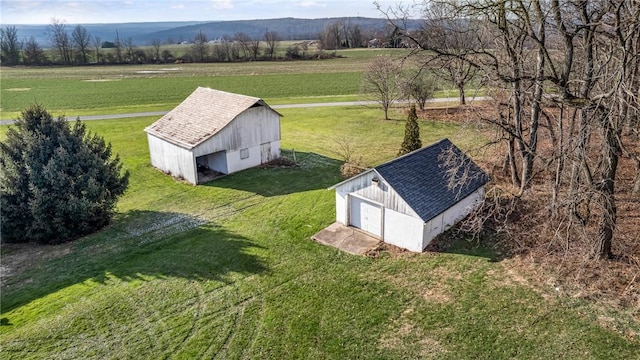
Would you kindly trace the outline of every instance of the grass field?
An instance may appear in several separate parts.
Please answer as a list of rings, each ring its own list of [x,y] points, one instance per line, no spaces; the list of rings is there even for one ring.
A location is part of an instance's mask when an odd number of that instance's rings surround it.
[[[296,149],[298,168],[254,168],[196,188],[176,181],[150,168],[144,128],[156,118],[143,118],[88,122],[88,126],[111,142],[132,174],[130,188],[119,204],[117,218],[108,229],[70,244],[46,247],[47,254],[2,282],[1,351],[3,359],[81,358],[86,359],[164,358],[187,359],[201,358],[416,359],[553,359],[557,358],[608,359],[631,359],[640,354],[640,345],[624,334],[603,326],[602,319],[614,317],[616,322],[628,323],[624,314],[609,314],[580,301],[564,297],[549,286],[536,285],[511,270],[507,261],[495,262],[493,252],[463,241],[451,252],[369,258],[354,256],[312,242],[308,237],[334,221],[334,193],[325,189],[340,180],[334,137],[339,133],[352,133],[352,144],[370,165],[392,158],[401,142],[404,125],[401,121],[382,121],[379,109],[349,107],[326,109],[283,109],[282,131],[283,147]],[[425,145],[446,135],[459,145],[474,143],[477,132],[451,123],[421,122],[421,135]],[[2,258],[7,259],[21,250],[4,246]],[[404,115],[392,113],[397,120]]]
[[[63,114],[67,116],[90,115],[170,110],[199,86],[209,87],[263,98],[270,104],[306,103],[361,100],[360,89],[361,75],[370,60],[377,55],[388,55],[400,57],[406,54],[405,50],[373,49],[341,50],[342,58],[318,61],[297,61],[191,64],[133,65],[69,67],[11,68],[3,67],[0,73],[0,119],[11,119],[18,116],[20,110],[37,101],[56,115]],[[435,95],[441,97],[458,96],[456,91],[444,90]],[[449,84],[441,84],[445,90]]]
[[[356,100],[359,92],[361,74],[369,59],[381,52],[349,51],[352,56],[322,61],[298,61],[189,64],[137,65],[72,67],[12,68],[3,67],[0,73],[0,119],[6,119],[16,117],[20,110],[34,102],[39,102],[53,112],[65,112],[69,116],[146,111],[169,110],[181,101],[198,86],[203,86],[260,97],[274,104],[289,102],[315,102],[314,97],[331,97],[337,100]]]
[[[338,97],[358,93],[360,73],[310,73],[308,74],[269,74],[258,76],[246,75],[226,76],[152,78],[112,78],[106,81],[92,81],[61,79],[15,80],[3,80],[2,119],[13,116],[28,103],[37,102],[46,106],[50,111],[58,113],[63,111],[70,115],[83,115],[145,111],[169,110],[179,103],[199,86],[207,87],[264,98],[272,104],[279,103],[275,99],[296,97],[303,93],[310,97]],[[61,97],[61,93],[70,95]]]

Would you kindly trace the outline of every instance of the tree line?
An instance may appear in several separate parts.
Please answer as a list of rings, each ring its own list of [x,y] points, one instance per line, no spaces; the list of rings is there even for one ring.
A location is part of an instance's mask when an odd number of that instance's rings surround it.
[[[0,30],[0,60],[3,65],[82,65],[91,63],[106,64],[119,64],[189,62],[221,62],[287,59],[303,59],[332,57],[336,54],[324,53],[323,50],[335,50],[343,48],[376,47],[395,47],[406,46],[398,26],[388,23],[383,30],[363,29],[357,24],[353,25],[344,21],[338,21],[328,24],[318,36],[317,41],[304,41],[280,50],[282,38],[277,32],[266,29],[262,37],[251,37],[243,32],[237,32],[232,36],[226,35],[218,39],[210,39],[202,30],[188,42],[188,47],[183,54],[175,54],[158,39],[152,39],[149,46],[137,47],[131,37],[121,37],[117,29],[114,39],[104,39],[91,35],[85,27],[78,25],[71,28],[63,21],[53,17],[46,34],[50,44],[48,48],[43,46],[33,37],[21,39],[15,26],[9,26]]]
[[[368,47],[383,48],[394,48],[407,47],[411,45],[402,34],[399,26],[390,21],[386,23],[382,29],[368,28],[364,28],[357,24],[352,24],[348,21],[342,20],[337,20],[326,25],[318,37],[318,45],[320,49],[329,50],[333,50],[349,48],[364,48]]]
[[[439,67],[449,74],[450,79],[463,85],[471,77],[481,80],[496,102],[496,116],[486,116],[481,119],[493,127],[497,136],[490,142],[502,149],[504,171],[515,189],[516,204],[525,204],[535,186],[544,191],[548,214],[545,218],[547,228],[552,229],[551,239],[569,249],[582,242],[598,258],[611,258],[621,255],[614,253],[613,248],[619,215],[618,198],[624,193],[640,194],[640,2],[628,0],[567,1],[559,0],[516,0],[504,1],[482,0],[441,0],[421,2],[419,8],[424,18],[424,25],[420,32],[403,32],[417,47],[412,57],[420,60],[424,67]],[[619,166],[624,158],[634,165],[632,185],[624,189]],[[411,9],[397,8],[388,18],[399,18],[395,12],[405,13]]]
[[[85,27],[77,25],[71,29],[62,21],[54,18],[46,31],[51,46],[46,49],[32,37],[20,40],[16,26],[9,26],[0,30],[0,59],[3,65],[49,65],[53,64],[70,65],[80,65],[92,63],[106,64],[125,63],[129,64],[144,63],[197,62],[277,59],[281,39],[277,32],[267,30],[262,38],[252,38],[241,32],[237,33],[233,36],[226,36],[211,42],[201,30],[190,43],[184,54],[173,54],[169,48],[162,49],[164,44],[158,39],[152,39],[150,45],[144,48],[136,46],[131,37],[121,37],[117,29],[113,41],[91,36]],[[305,58],[308,53],[308,44],[303,43],[286,49],[286,58]]]

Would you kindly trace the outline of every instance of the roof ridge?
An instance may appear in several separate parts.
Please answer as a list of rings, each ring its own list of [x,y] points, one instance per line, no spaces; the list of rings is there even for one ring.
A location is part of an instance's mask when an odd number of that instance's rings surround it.
[[[240,97],[248,98],[252,99],[256,99],[256,101],[264,101],[262,98],[236,93],[231,92],[217,89],[209,88],[211,87],[198,86],[196,90],[196,91],[201,89],[214,92],[223,93]]]
[[[374,165],[373,169],[378,169],[378,168],[395,162],[405,158],[419,152],[425,151],[429,149],[433,148],[440,144],[444,142],[448,142],[452,144],[454,144],[447,138],[443,138],[439,140],[424,147],[415,150],[397,157],[386,162],[375,166]]]

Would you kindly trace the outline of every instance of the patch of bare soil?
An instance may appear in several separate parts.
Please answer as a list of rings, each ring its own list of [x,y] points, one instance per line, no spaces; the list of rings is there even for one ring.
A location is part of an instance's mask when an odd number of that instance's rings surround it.
[[[261,167],[266,168],[283,168],[296,167],[297,163],[293,160],[286,156],[282,156],[280,157],[272,160],[268,162],[261,165]]]
[[[440,342],[415,325],[415,323],[410,318],[413,312],[413,308],[408,308],[397,318],[392,321],[387,332],[379,339],[379,344],[383,349],[398,350],[402,349],[408,346],[415,347],[419,350],[421,359],[434,359],[440,357],[447,352]]]
[[[5,285],[10,277],[14,277],[37,266],[43,261],[61,257],[71,252],[71,244],[52,245],[22,244],[12,244],[2,243],[0,246],[0,284]]]
[[[411,256],[415,254],[407,250],[388,243],[381,242],[377,247],[365,253],[364,255],[370,257],[376,258],[384,254],[388,254],[394,256]]]

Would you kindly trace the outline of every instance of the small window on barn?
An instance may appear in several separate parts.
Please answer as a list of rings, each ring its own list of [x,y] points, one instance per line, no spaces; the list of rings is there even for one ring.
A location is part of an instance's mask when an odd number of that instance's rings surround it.
[[[247,148],[240,150],[240,157],[241,159],[245,159],[249,158],[249,149]]]

